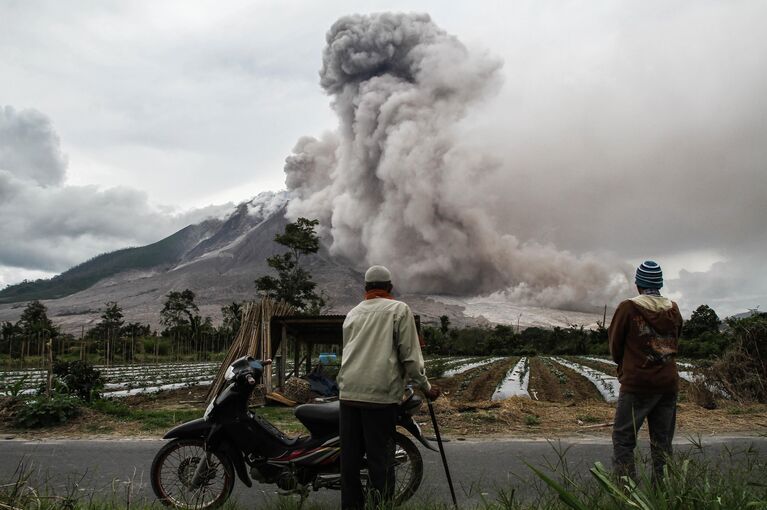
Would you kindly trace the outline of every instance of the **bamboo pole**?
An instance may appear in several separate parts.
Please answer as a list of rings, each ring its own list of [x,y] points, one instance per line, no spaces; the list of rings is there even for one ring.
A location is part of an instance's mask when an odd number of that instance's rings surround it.
[[[52,372],[53,368],[53,349],[52,340],[48,340],[46,344],[47,350],[47,374],[46,395],[49,399],[51,396],[53,374]]]
[[[264,298],[257,303],[249,302],[243,304],[240,328],[235,338],[227,352],[206,398],[207,403],[213,399],[224,383],[224,375],[229,365],[236,359],[243,356],[251,356],[263,359],[272,357],[270,331],[270,322],[272,317],[292,314],[292,307],[286,303],[274,301],[268,298]],[[264,381],[271,382],[271,371],[266,371]]]

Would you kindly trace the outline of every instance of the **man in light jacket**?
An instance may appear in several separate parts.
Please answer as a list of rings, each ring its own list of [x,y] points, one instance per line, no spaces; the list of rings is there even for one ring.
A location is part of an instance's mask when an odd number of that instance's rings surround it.
[[[381,502],[391,499],[395,488],[394,465],[394,443],[398,406],[408,381],[421,389],[430,400],[436,399],[440,393],[438,389],[431,386],[427,379],[414,316],[408,305],[392,298],[391,272],[383,266],[371,266],[365,274],[365,299],[348,313],[343,326],[343,347],[341,368],[338,375],[340,394],[340,425],[342,492],[342,509],[364,509],[365,500],[360,479],[363,456],[367,455],[367,466],[370,479],[371,496]]]

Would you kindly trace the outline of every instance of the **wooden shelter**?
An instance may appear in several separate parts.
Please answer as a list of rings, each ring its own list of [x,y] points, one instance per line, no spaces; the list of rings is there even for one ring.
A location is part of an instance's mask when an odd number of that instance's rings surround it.
[[[329,346],[341,356],[343,340],[343,325],[346,315],[298,315],[289,304],[265,298],[258,302],[244,303],[240,329],[225,357],[206,398],[207,403],[211,401],[224,383],[225,372],[230,364],[236,359],[243,356],[252,356],[258,359],[272,359],[275,364],[277,381],[273,384],[273,370],[265,370],[263,380],[265,393],[269,394],[275,388],[283,388],[286,380],[291,377],[301,375],[301,367],[305,368],[304,374],[312,371],[312,356],[316,346]],[[291,353],[293,357],[293,368],[288,372],[286,360]],[[415,320],[420,335],[420,317],[416,315]]]
[[[346,315],[326,315],[304,316],[294,315],[292,316],[276,316],[271,318],[271,332],[273,355],[277,365],[277,387],[282,388],[287,378],[300,373],[301,365],[305,366],[305,374],[312,371],[312,355],[315,347],[319,345],[328,346],[338,346],[337,352],[340,356],[343,339],[343,325]],[[293,369],[286,374],[286,361],[289,349],[293,353]]]

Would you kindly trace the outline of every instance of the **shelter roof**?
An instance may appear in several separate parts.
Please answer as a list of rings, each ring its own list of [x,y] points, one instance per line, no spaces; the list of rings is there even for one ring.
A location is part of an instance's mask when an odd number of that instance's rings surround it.
[[[330,344],[341,344],[343,339],[343,325],[346,315],[289,315],[287,316],[276,316],[271,319],[272,338],[280,338],[280,329],[284,326],[287,334],[293,337],[300,342]]]
[[[272,338],[276,340],[281,338],[281,330],[284,325],[287,334],[300,342],[316,344],[341,344],[343,340],[343,324],[347,315],[286,315],[271,317]],[[414,317],[420,328],[420,316]]]

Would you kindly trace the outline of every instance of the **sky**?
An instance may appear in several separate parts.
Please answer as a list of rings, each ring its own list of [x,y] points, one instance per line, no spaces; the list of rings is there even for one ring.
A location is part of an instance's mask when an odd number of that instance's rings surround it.
[[[222,216],[235,204],[264,191],[285,188],[284,162],[302,135],[319,136],[340,124],[319,79],[326,33],[339,17],[354,13],[413,11],[428,13],[438,26],[460,40],[471,53],[499,62],[497,84],[458,121],[461,149],[494,162],[493,177],[472,181],[472,195],[492,205],[493,221],[521,242],[542,243],[572,254],[607,254],[634,267],[647,257],[659,260],[665,271],[668,292],[687,311],[704,302],[726,316],[767,302],[767,274],[760,263],[766,250],[767,158],[767,39],[761,25],[767,11],[765,2],[661,1],[359,2],[208,2],[160,1],[114,2],[0,0],[0,285],[52,275],[102,252],[152,242],[207,216]]]

